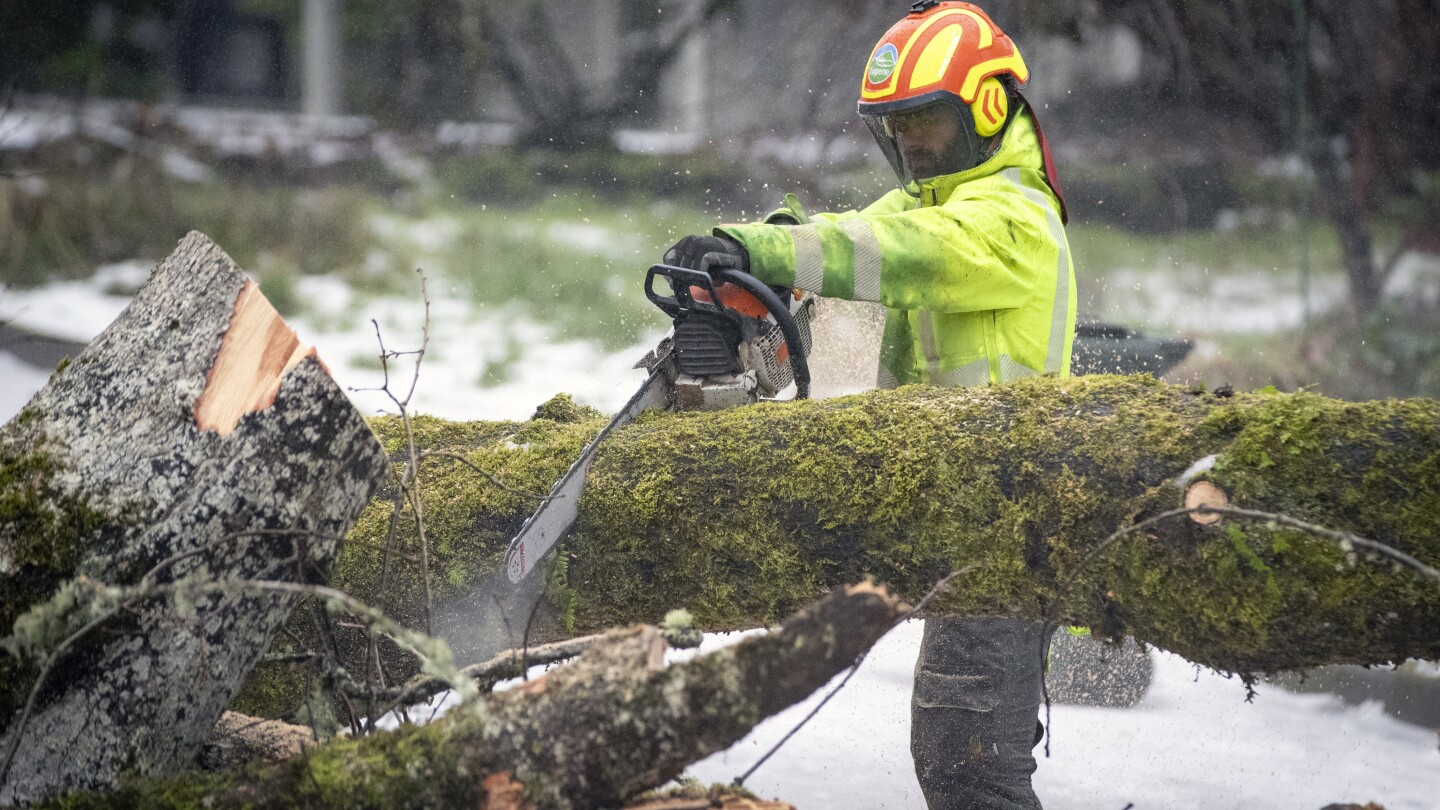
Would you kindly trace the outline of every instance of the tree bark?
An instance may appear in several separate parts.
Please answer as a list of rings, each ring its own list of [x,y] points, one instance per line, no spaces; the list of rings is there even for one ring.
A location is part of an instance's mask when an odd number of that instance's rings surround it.
[[[0,740],[0,804],[28,802],[63,789],[112,786],[123,772],[164,775],[186,766],[296,602],[296,597],[237,590],[187,597],[175,590],[180,581],[276,580],[320,583],[327,575],[339,543],[386,470],[383,449],[312,351],[305,348],[222,250],[194,232],[163,262],[123,314],[51,380],[0,433],[0,622],[6,633],[0,658]],[[170,596],[118,602],[152,585]]]
[[[1436,567],[1440,562],[1440,403],[1429,400],[1346,403],[1307,393],[1218,395],[1169,386],[1144,376],[1030,380],[982,389],[905,388],[819,402],[768,404],[708,414],[651,413],[607,439],[591,471],[576,529],[563,546],[564,574],[551,577],[549,602],[532,625],[527,614],[503,617],[500,648],[562,636],[639,620],[656,621],[670,609],[687,606],[706,630],[765,626],[831,587],[870,574],[912,600],[949,572],[978,564],[935,609],[950,614],[1048,615],[1064,582],[1075,578],[1056,618],[1116,638],[1128,635],[1224,671],[1269,672],[1335,663],[1366,664],[1440,656],[1440,589],[1411,570],[1376,564],[1296,529],[1228,518],[1209,526],[1178,517],[1121,539],[1093,558],[1088,556],[1118,529],[1183,505],[1192,485],[1209,481],[1236,507],[1279,513],[1383,542]],[[538,502],[521,492],[545,492],[604,421],[598,414],[556,406],[524,423],[457,423],[421,418],[415,428],[424,450],[454,453],[470,463],[432,455],[423,474],[439,632],[462,650],[484,647],[470,633],[495,616],[496,579],[504,546]],[[350,538],[333,584],[367,600],[373,595],[392,502],[382,495],[367,509]],[[247,689],[249,713],[285,717],[306,675],[270,666]],[[387,603],[408,626],[420,626],[418,566],[407,561],[394,574]],[[391,451],[400,452],[399,425],[383,420],[373,423]],[[1208,468],[1185,486],[1176,482],[1189,467],[1213,456]],[[395,548],[413,550],[414,536],[402,521]],[[390,660],[394,681],[413,672]],[[363,637],[340,642],[363,651]]]
[[[573,663],[514,689],[460,705],[436,722],[356,739],[346,737],[307,751],[279,766],[134,784],[111,794],[67,797],[73,807],[171,806],[240,807],[531,808],[615,807],[678,776],[686,765],[732,745],[762,720],[803,699],[853,663],[906,614],[907,608],[880,588],[863,584],[839,589],[786,621],[779,630],[682,663],[664,667],[664,633],[655,627],[639,626],[613,631]]]

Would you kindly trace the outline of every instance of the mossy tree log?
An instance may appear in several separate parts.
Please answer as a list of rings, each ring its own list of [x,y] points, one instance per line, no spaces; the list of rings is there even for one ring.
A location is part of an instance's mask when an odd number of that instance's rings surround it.
[[[176,582],[263,580],[321,582],[327,577],[339,543],[388,468],[382,447],[327,371],[220,249],[200,234],[190,234],[155,272],[124,313],[73,361],[63,366],[0,435],[0,629],[0,762],[9,767],[0,784],[0,804],[23,803],[65,789],[113,785],[122,773],[167,774],[187,765],[291,610],[297,597],[237,589],[182,598]],[[140,599],[150,586],[172,588],[171,596]]]
[[[1045,616],[1062,582],[1076,578],[1058,618],[1116,637],[1128,635],[1222,670],[1260,673],[1340,662],[1367,663],[1440,657],[1440,588],[1410,571],[1368,561],[1302,531],[1260,522],[1169,520],[1122,540],[1087,564],[1086,555],[1118,529],[1183,505],[1190,485],[1209,481],[1235,506],[1283,514],[1384,542],[1433,566],[1440,564],[1440,403],[1429,400],[1346,403],[1307,393],[1218,395],[1166,385],[1146,376],[1031,380],[981,389],[905,388],[818,402],[769,404],[709,414],[650,413],[606,441],[590,473],[576,530],[564,545],[564,575],[551,582],[551,599],[572,617],[574,633],[636,620],[656,621],[668,609],[687,606],[706,629],[729,629],[769,624],[828,587],[870,574],[912,599],[950,571],[978,564],[936,611]],[[511,490],[544,492],[604,420],[559,400],[524,423],[415,422],[423,449],[461,455],[472,467],[436,455],[422,476],[441,612],[475,616],[493,608],[485,587],[504,547],[536,502]],[[358,522],[337,574],[337,586],[364,597],[374,592],[391,503],[382,496]],[[251,683],[243,710],[280,715],[293,708],[296,678],[271,669]],[[419,568],[411,564],[392,580],[388,605],[412,627],[417,620]],[[373,423],[393,454],[403,442],[396,423]],[[1183,486],[1182,473],[1213,455],[1209,466]],[[510,489],[486,481],[474,467],[494,476]],[[526,622],[511,616],[516,636]]]
[[[517,688],[464,702],[436,722],[358,738],[339,738],[273,766],[215,774],[191,774],[168,780],[138,780],[110,793],[63,796],[54,805],[65,809],[123,807],[288,808],[613,808],[678,776],[685,766],[738,741],[759,722],[806,697],[847,667],[906,615],[907,608],[880,587],[862,584],[838,589],[785,621],[780,629],[675,665],[664,666],[665,635],[647,624],[610,632],[573,662]]]

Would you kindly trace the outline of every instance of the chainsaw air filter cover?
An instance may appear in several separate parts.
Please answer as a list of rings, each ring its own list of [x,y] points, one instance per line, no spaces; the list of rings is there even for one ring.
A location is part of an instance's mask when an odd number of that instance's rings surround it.
[[[760,396],[772,398],[793,382],[793,371],[789,359],[789,352],[780,327],[770,319],[759,322],[756,336],[750,340],[742,342],[739,349],[742,364],[748,369],[754,369],[757,373]],[[813,298],[806,298],[792,308],[792,314],[800,335],[804,354],[808,357],[812,346],[810,320],[813,307]]]

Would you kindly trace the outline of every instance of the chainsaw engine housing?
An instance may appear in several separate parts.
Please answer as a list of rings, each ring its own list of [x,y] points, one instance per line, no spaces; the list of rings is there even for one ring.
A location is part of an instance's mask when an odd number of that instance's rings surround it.
[[[760,290],[772,300],[768,307],[749,291],[735,284],[719,283],[706,274],[658,265],[647,282],[647,295],[674,319],[670,346],[678,373],[674,385],[676,410],[713,410],[775,398],[796,380],[788,341],[780,320],[787,320],[798,340],[801,359],[808,355],[811,347],[810,319],[814,303],[813,296],[782,290]],[[651,285],[656,271],[670,279],[674,297],[655,296]],[[779,318],[770,310],[777,305],[782,308]]]

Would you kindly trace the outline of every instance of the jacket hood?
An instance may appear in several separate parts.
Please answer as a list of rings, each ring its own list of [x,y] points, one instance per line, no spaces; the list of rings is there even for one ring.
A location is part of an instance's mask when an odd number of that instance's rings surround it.
[[[1016,113],[1002,138],[1000,146],[990,158],[973,168],[908,184],[902,189],[911,196],[921,199],[921,205],[934,205],[948,199],[959,185],[1015,168],[1037,171],[1042,174],[1059,202],[1062,221],[1068,221],[1064,198],[1046,139],[1030,107],[1027,103]]]

